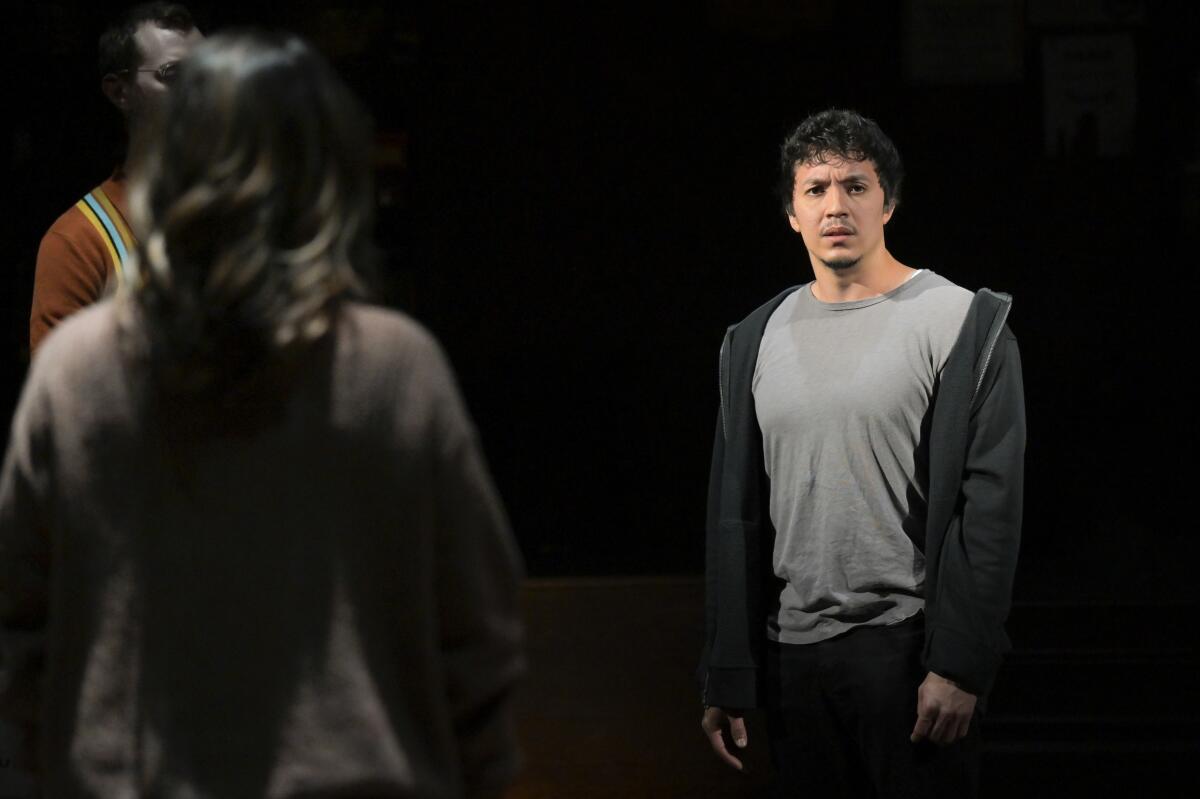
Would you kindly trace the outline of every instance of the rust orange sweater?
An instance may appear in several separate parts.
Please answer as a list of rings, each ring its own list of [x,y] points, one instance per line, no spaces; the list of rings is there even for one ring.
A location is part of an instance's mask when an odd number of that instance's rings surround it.
[[[97,301],[117,285],[121,263],[135,244],[127,222],[126,175],[119,166],[111,176],[58,218],[43,237],[37,255],[30,322],[30,351],[35,350],[53,327],[70,314]]]

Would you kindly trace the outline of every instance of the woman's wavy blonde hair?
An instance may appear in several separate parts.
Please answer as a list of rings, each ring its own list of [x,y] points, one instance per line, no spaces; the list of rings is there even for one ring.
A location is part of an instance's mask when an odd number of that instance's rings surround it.
[[[281,353],[305,348],[329,330],[340,297],[365,293],[360,273],[373,265],[375,250],[372,240],[374,198],[371,171],[371,127],[365,112],[323,59],[301,39],[285,34],[239,33],[212,37],[183,61],[144,163],[133,165],[131,209],[141,240],[124,289],[143,318],[146,349],[168,384],[185,389],[226,382]]]

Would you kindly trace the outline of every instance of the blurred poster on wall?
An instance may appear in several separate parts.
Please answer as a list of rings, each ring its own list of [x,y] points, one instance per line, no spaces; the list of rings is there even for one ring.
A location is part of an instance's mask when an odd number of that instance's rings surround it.
[[[1021,79],[1023,66],[1022,23],[1023,6],[1020,0],[977,0],[973,2],[958,0],[909,0],[904,7],[904,62],[906,78],[914,84],[991,84],[1017,82]]]
[[[1046,37],[1042,48],[1046,155],[1053,157],[1114,157],[1129,152],[1133,142],[1136,107],[1136,51],[1132,35],[1124,33],[1099,35],[1071,35]]]
[[[706,6],[707,21],[715,30],[741,33],[767,39],[782,39],[816,30],[828,30],[839,18],[839,4],[832,0],[807,0],[803,3],[792,0],[709,0]]]
[[[1145,21],[1145,0],[1105,0],[1101,3],[1094,0],[1028,0],[1028,16],[1030,25],[1038,27],[1070,27],[1138,24]]]

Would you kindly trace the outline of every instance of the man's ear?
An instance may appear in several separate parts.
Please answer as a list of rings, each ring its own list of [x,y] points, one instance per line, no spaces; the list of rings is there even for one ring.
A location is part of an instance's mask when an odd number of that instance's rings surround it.
[[[883,218],[883,223],[886,225],[893,216],[897,206],[897,203],[893,201],[884,209]]]
[[[101,85],[102,92],[113,105],[124,115],[128,114],[130,103],[130,95],[131,87],[129,83],[113,73],[108,73],[102,78]]]
[[[798,221],[795,216],[792,207],[789,205],[786,209],[786,214],[789,224],[795,233],[801,233],[801,229]]]

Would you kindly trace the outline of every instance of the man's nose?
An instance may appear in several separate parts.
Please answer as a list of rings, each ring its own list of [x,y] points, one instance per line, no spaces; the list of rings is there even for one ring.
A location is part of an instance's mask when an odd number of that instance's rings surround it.
[[[832,184],[825,194],[825,200],[826,200],[824,212],[826,217],[839,217],[846,216],[847,212],[845,204],[845,195],[842,188]]]

